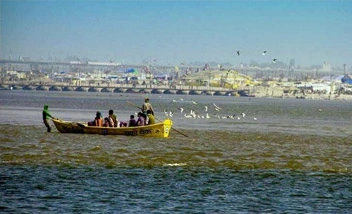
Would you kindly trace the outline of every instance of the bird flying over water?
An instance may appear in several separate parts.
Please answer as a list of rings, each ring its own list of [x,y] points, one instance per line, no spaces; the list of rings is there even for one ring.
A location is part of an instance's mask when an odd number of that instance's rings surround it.
[[[267,52],[268,51],[263,51],[262,55],[265,56]]]
[[[237,50],[237,54],[239,57],[240,53],[240,50]]]
[[[276,60],[278,59],[274,59],[273,58],[272,63],[276,63]]]

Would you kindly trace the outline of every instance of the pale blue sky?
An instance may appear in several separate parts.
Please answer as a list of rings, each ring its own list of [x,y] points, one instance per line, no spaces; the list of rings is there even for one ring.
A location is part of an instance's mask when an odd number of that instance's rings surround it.
[[[156,60],[156,64],[177,64],[194,61],[211,62],[209,61],[226,62],[236,65],[241,62],[248,63],[252,60],[262,63],[270,62],[273,57],[288,64],[291,59],[295,59],[296,65],[307,66],[327,62],[334,66],[342,67],[344,63],[349,67],[352,63],[352,0],[273,0],[197,1],[116,1],[50,0],[0,0],[1,33],[0,42],[0,58],[7,59],[11,53],[13,59],[22,56],[28,56],[32,59],[64,58],[70,56],[86,57],[97,60],[139,64],[144,60]],[[268,51],[266,57],[261,54],[264,49]],[[236,50],[241,50],[241,55],[237,57]]]

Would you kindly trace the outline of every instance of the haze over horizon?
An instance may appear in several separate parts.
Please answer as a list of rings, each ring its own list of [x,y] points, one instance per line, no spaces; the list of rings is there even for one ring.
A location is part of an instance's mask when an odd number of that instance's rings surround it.
[[[335,67],[340,67],[344,64],[351,68],[352,62],[352,30],[351,26],[352,16],[352,1],[336,0],[300,0],[282,1],[278,0],[196,1],[105,1],[32,0],[28,1],[14,0],[0,0],[0,59],[16,59],[20,56],[29,57],[33,60],[46,59],[64,59],[70,56],[86,57],[94,60],[128,63],[139,63],[146,61],[167,65],[177,65],[194,61],[230,63],[236,65],[253,61],[260,63],[269,63],[274,58],[287,64],[294,58],[295,64],[300,66],[321,65],[326,62]],[[265,49],[267,54],[261,55]],[[240,56],[236,53],[240,49]]]

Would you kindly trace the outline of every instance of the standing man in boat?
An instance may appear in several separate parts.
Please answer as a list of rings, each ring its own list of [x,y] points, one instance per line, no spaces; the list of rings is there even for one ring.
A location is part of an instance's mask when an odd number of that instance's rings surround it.
[[[152,115],[154,115],[154,111],[151,103],[149,103],[149,99],[150,98],[146,97],[141,109],[144,114],[147,115],[147,110],[150,110]]]
[[[44,108],[42,112],[43,120],[44,123],[47,129],[47,132],[51,132],[51,128],[48,120],[51,118],[55,118],[53,117],[52,117],[48,110],[48,105],[44,105]]]

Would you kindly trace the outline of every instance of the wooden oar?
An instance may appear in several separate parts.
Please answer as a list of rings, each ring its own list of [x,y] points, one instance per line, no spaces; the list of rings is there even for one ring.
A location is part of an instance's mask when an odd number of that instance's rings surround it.
[[[141,110],[142,110],[142,108],[138,106],[131,102],[127,101],[127,103]]]
[[[187,135],[179,131],[173,127],[171,125],[171,129],[182,135],[186,137],[189,137]],[[127,103],[141,110],[142,110],[142,108],[136,105],[135,104],[128,101],[127,102]],[[161,123],[161,120],[160,120],[154,116],[156,120],[160,121]]]

